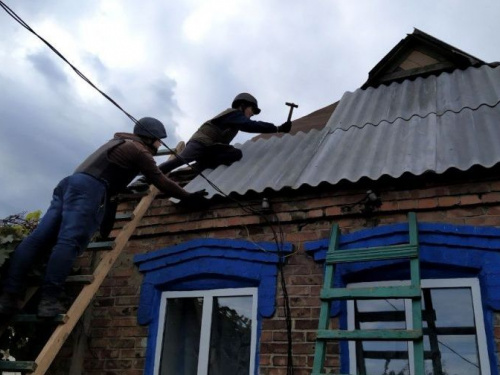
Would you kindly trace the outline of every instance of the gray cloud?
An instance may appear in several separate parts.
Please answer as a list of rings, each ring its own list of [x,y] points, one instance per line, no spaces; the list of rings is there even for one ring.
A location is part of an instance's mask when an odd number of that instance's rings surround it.
[[[38,32],[56,46],[93,82],[135,117],[154,116],[167,126],[167,144],[174,147],[180,139],[186,140],[203,121],[228,107],[236,93],[247,91],[257,95],[262,112],[256,119],[280,123],[289,113],[283,102],[293,101],[299,104],[294,116],[300,117],[340,99],[344,91],[354,91],[365,81],[371,68],[415,27],[486,61],[499,61],[500,56],[495,47],[500,37],[500,2],[455,0],[407,2],[362,0],[349,2],[291,0],[286,3],[264,0],[253,1],[235,0],[220,10],[208,0],[201,2],[139,2],[128,0],[117,2],[86,1],[77,3],[48,0],[41,2],[11,2],[10,6]],[[43,44],[4,13],[0,12],[0,64],[0,163],[2,170],[0,177],[0,217],[25,210],[44,209],[48,206],[52,190],[59,180],[72,171],[82,159],[118,131],[131,131],[134,125],[125,115],[79,78]],[[235,141],[242,142],[251,136],[241,134]]]
[[[62,67],[59,61],[55,61],[53,54],[49,55],[49,51],[39,52],[40,53],[32,54],[27,56],[27,60],[32,63],[34,67],[50,84],[65,85],[69,82],[65,74],[62,70]]]

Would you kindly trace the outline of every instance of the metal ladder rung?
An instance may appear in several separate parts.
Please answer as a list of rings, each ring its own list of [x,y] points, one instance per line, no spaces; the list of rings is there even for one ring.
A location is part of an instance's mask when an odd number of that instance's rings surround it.
[[[421,297],[420,289],[418,287],[410,286],[397,286],[393,287],[383,287],[361,288],[352,288],[348,289],[332,288],[327,290],[323,290],[320,295],[321,300],[326,301],[337,299],[343,300],[356,299],[370,299],[393,298],[401,298],[420,299]]]
[[[418,258],[418,246],[406,244],[402,245],[398,245],[387,247],[382,247],[364,248],[349,250],[335,250],[326,255],[326,264],[334,264],[347,262],[370,261],[395,259],[404,258]]]
[[[351,340],[358,341],[362,340],[381,341],[410,341],[422,338],[423,336],[422,330],[407,330],[385,329],[378,329],[376,330],[349,330],[351,331],[343,330],[318,330],[317,337],[318,340]]]

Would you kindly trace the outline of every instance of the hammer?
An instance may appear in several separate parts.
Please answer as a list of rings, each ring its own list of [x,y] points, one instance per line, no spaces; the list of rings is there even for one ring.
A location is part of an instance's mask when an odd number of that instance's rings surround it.
[[[292,113],[294,108],[298,108],[298,105],[294,104],[295,103],[286,102],[285,104],[290,107],[290,109],[287,121],[291,121]]]

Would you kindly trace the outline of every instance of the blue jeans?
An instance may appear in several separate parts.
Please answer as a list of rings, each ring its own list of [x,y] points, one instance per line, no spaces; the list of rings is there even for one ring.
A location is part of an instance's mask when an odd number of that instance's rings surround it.
[[[87,246],[93,235],[100,225],[104,211],[104,205],[106,198],[106,185],[101,181],[83,173],[77,173],[63,179],[54,190],[51,205],[37,227],[14,251],[11,262],[3,288],[6,292],[17,294],[24,290],[26,275],[35,261],[39,261],[43,255],[50,254],[42,289],[44,295],[57,297],[63,289],[63,285],[72,268],[75,259]]]

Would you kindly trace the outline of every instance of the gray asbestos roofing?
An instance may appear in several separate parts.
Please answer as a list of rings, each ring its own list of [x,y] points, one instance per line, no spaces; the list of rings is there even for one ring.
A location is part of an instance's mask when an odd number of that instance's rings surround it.
[[[322,130],[257,140],[238,145],[244,154],[242,160],[231,165],[205,171],[204,175],[226,194],[235,193],[241,195],[251,191],[262,192],[266,189],[278,191],[284,188],[296,189],[304,185],[315,187],[321,183],[335,184],[343,180],[355,182],[364,177],[375,180],[385,175],[397,178],[406,172],[417,176],[429,171],[440,174],[451,168],[466,170],[475,165],[490,167],[500,162],[500,67],[495,68],[485,65],[478,68],[470,68],[414,80],[345,93],[335,111]],[[199,175],[185,187],[190,192],[205,188],[211,197],[219,194]]]

